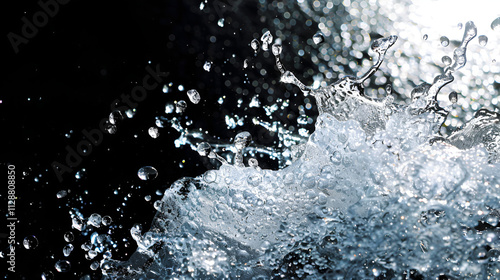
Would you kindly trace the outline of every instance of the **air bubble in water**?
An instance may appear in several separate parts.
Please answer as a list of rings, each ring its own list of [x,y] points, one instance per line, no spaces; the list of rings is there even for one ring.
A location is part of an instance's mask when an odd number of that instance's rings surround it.
[[[63,255],[66,257],[68,257],[71,253],[73,251],[74,247],[72,244],[67,244],[67,245],[63,247]]]
[[[64,236],[63,235],[65,241],[68,242],[72,242],[74,239],[74,234],[70,231],[69,231],[65,233]]]
[[[423,35],[423,40],[427,40],[428,39],[428,35],[426,34]]]
[[[117,110],[116,110],[112,112],[111,112],[109,116],[109,121],[110,123],[115,125],[117,124],[124,119],[124,117],[121,111]]]
[[[446,36],[442,36],[440,39],[441,44],[443,47],[447,47],[449,44],[449,40]]]
[[[38,245],[38,239],[33,235],[24,237],[23,244],[26,249],[35,249]]]
[[[492,30],[496,31],[500,31],[500,17],[499,17],[494,20],[493,21],[491,24],[491,26]]]
[[[454,91],[450,93],[449,96],[449,100],[453,103],[457,103],[458,97],[458,96],[457,92]]]
[[[160,134],[159,131],[157,127],[150,127],[148,130],[148,134],[149,134],[151,138],[158,138]]]
[[[281,44],[275,43],[272,47],[272,51],[273,55],[278,56],[281,54],[282,50],[282,46]]]
[[[150,166],[143,166],[145,167],[141,167],[138,171],[138,177],[142,180],[152,180],[156,178],[158,174],[157,170],[154,167]]]
[[[257,52],[260,46],[260,44],[258,40],[257,39],[253,39],[250,44],[251,48],[256,52]]]
[[[91,215],[88,220],[88,224],[89,224],[95,227],[100,227],[101,225],[102,219],[101,215],[95,213]]]
[[[273,37],[270,31],[268,31],[264,33],[261,38],[262,44],[262,48],[264,51],[268,51],[269,50],[269,46],[272,42],[273,41]]]
[[[69,261],[65,260],[58,260],[55,265],[55,269],[59,272],[69,272],[71,269],[71,263]]]
[[[479,43],[481,46],[486,46],[486,45],[488,41],[488,37],[484,35],[481,35],[478,37]]]
[[[442,62],[447,66],[451,65],[452,61],[452,59],[448,56],[443,56],[442,58]]]
[[[179,113],[183,113],[187,107],[187,103],[183,100],[181,100],[176,103],[176,112]]]
[[[212,62],[208,61],[206,61],[203,66],[203,69],[208,72],[210,72],[212,66]]]
[[[67,196],[67,192],[66,190],[62,190],[58,192],[56,196],[57,196],[58,199],[63,198],[66,196]]]
[[[325,40],[324,36],[321,32],[317,32],[312,38],[314,43],[317,45],[318,45],[324,42]]]
[[[190,100],[193,104],[197,104],[199,103],[201,99],[200,95],[197,90],[193,89],[187,91],[187,94]]]
[[[104,226],[108,226],[111,225],[112,221],[112,218],[111,217],[107,215],[108,216],[104,216],[102,219],[102,223]]]

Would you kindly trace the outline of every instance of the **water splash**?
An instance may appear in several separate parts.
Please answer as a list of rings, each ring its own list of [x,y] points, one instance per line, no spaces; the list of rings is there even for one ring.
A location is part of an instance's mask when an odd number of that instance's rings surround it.
[[[232,165],[214,151],[210,143],[202,142],[196,147],[200,155],[219,160],[222,164],[218,170],[211,170],[196,178],[183,178],[174,183],[154,205],[158,211],[149,231],[143,233],[141,226],[131,228],[131,234],[139,247],[127,263],[104,259],[100,267],[107,278],[134,279],[192,278],[197,279],[241,278],[246,279],[293,278],[332,279],[336,278],[375,279],[383,275],[384,279],[416,277],[431,278],[445,276],[459,279],[481,277],[497,278],[499,274],[498,219],[500,206],[499,149],[500,137],[499,114],[485,109],[479,111],[463,128],[447,136],[439,135],[439,130],[451,108],[438,105],[437,97],[444,87],[455,79],[453,74],[465,65],[467,45],[477,34],[474,23],[465,24],[463,42],[454,50],[453,60],[431,84],[424,83],[412,89],[410,105],[394,105],[392,93],[380,101],[364,95],[364,84],[380,67],[387,51],[397,40],[396,35],[375,40],[371,48],[379,57],[368,71],[358,77],[345,77],[331,84],[318,87],[306,86],[290,71],[286,70],[280,59],[281,51],[273,51],[282,82],[295,85],[306,95],[311,95],[316,99],[319,112],[315,130],[304,144],[295,146],[297,153],[289,167],[275,171],[258,169],[258,162],[251,157],[244,166],[243,150],[251,143],[251,135],[244,131],[234,138],[235,157]],[[453,105],[457,100],[458,94],[454,91],[448,96]]]

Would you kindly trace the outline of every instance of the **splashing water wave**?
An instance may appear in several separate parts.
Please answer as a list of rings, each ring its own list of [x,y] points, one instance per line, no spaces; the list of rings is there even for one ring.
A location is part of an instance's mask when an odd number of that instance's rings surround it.
[[[235,164],[231,165],[213,151],[207,142],[199,146],[199,154],[221,160],[222,166],[217,170],[211,170],[196,178],[183,178],[174,183],[154,205],[158,211],[149,230],[144,234],[139,226],[132,228],[131,233],[138,246],[137,252],[126,263],[105,259],[100,265],[105,278],[112,279],[201,279],[239,278],[244,279],[290,279],[297,278],[320,279],[399,279],[434,278],[443,275],[452,279],[494,279],[500,277],[500,233],[498,225],[500,214],[500,114],[481,109],[463,128],[447,136],[440,135],[439,130],[451,108],[438,105],[437,95],[444,86],[453,81],[453,73],[465,65],[467,45],[477,32],[473,22],[465,24],[463,42],[454,50],[452,63],[430,84],[421,84],[412,91],[410,105],[394,105],[392,95],[378,101],[364,95],[363,82],[371,77],[379,68],[387,51],[397,40],[396,36],[374,40],[372,50],[380,56],[370,70],[359,77],[345,77],[332,84],[315,89],[304,84],[280,62],[281,46],[271,46],[283,82],[296,85],[304,92],[316,98],[320,114],[317,119],[315,131],[297,150],[301,153],[288,167],[276,171],[260,169],[255,159],[249,159],[246,167],[242,153],[250,141],[249,133],[239,134],[235,139],[236,151]]]

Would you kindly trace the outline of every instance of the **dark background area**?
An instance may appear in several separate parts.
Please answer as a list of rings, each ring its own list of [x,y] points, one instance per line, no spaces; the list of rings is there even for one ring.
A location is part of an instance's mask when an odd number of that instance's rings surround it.
[[[3,217],[7,207],[6,194],[7,164],[16,166],[16,242],[16,274],[2,272],[6,279],[40,279],[42,272],[52,271],[56,279],[78,279],[85,275],[98,280],[101,272],[89,269],[91,261],[84,258],[85,253],[79,246],[90,239],[71,227],[70,209],[76,208],[87,218],[93,213],[112,216],[111,238],[119,245],[113,252],[113,259],[127,259],[137,248],[129,233],[132,224],[139,223],[147,230],[155,212],[153,204],[171,183],[184,176],[196,176],[213,166],[188,147],[175,148],[174,141],[180,134],[167,125],[160,129],[160,138],[152,139],[147,133],[148,128],[155,125],[155,116],[165,116],[165,104],[183,99],[189,103],[186,113],[178,118],[185,122],[187,117],[193,121],[192,128],[200,128],[227,144],[238,131],[249,129],[256,145],[272,146],[277,137],[249,121],[233,130],[227,128],[223,116],[244,110],[236,106],[236,99],[241,98],[247,103],[267,82],[274,91],[272,99],[261,98],[263,104],[271,104],[287,90],[297,94],[297,89],[278,84],[279,72],[275,70],[273,55],[255,56],[248,43],[254,38],[259,38],[279,14],[263,14],[258,1],[208,1],[200,11],[200,1],[90,1],[72,0],[65,4],[59,4],[59,11],[24,44],[19,45],[19,52],[15,54],[7,35],[10,31],[21,36],[24,16],[32,22],[33,15],[42,9],[36,1],[17,1],[2,9],[2,81],[0,85],[0,114],[2,133],[0,156],[2,174],[1,212]],[[170,73],[162,85],[148,92],[147,98],[138,105],[135,116],[118,124],[116,135],[104,134],[102,142],[91,151],[73,171],[64,173],[62,182],[58,180],[51,165],[55,161],[64,164],[68,146],[74,149],[85,137],[81,131],[98,128],[101,120],[108,117],[114,100],[129,92],[137,84],[141,85],[149,60],[153,69],[158,64],[161,70]],[[283,60],[293,64],[306,82],[313,81],[304,70],[312,67],[306,57],[301,63],[289,56]],[[158,169],[158,177],[151,181],[141,181],[137,175],[138,168],[149,165]],[[69,257],[64,257],[62,250],[66,243],[63,236],[68,230],[75,234],[74,249]],[[200,92],[202,100],[197,106],[189,102],[185,92],[192,87]],[[71,271],[66,273],[55,272],[54,265],[60,259],[71,261]],[[297,115],[296,104],[302,104],[302,98],[292,95],[290,108],[280,113]],[[26,250],[22,239],[32,235],[39,241],[35,249]],[[316,30],[296,30],[304,41],[312,37]],[[265,116],[263,108],[250,108],[242,114]],[[259,164],[264,168],[277,168],[275,161],[262,159]],[[4,254],[9,250],[4,234],[0,240],[0,249]],[[204,71],[202,65],[208,60],[213,62],[212,71]],[[253,67],[243,71],[243,62],[247,57]],[[169,93],[162,93],[163,84],[173,83]],[[68,190],[68,196],[58,199],[55,195],[62,190]],[[222,96],[227,97],[221,106],[216,101]],[[224,18],[224,27],[217,26],[220,18]],[[83,175],[79,180],[74,176],[79,170]],[[149,202],[143,198],[147,195],[153,196]],[[7,262],[4,255],[0,268]],[[284,53],[290,48],[284,44]],[[4,226],[0,233],[8,232]],[[267,74],[258,70],[266,68]],[[177,90],[183,84],[184,91]],[[108,232],[102,227],[99,232]]]

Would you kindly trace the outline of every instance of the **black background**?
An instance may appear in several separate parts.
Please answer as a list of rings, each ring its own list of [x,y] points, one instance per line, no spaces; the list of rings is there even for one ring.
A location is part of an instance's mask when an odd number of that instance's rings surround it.
[[[180,134],[167,126],[160,129],[160,138],[152,139],[146,131],[155,124],[155,117],[165,115],[164,104],[183,99],[189,102],[184,116],[193,120],[192,128],[201,128],[220,141],[228,143],[238,131],[249,130],[254,136],[255,145],[273,146],[277,137],[246,120],[244,126],[231,130],[226,127],[224,115],[244,110],[236,106],[236,99],[250,100],[256,88],[267,82],[274,90],[274,100],[288,89],[296,94],[297,90],[280,84],[272,55],[256,56],[248,44],[254,38],[259,38],[268,27],[272,31],[272,19],[282,16],[275,13],[264,14],[258,1],[209,1],[200,12],[200,1],[90,1],[72,0],[59,7],[59,11],[24,44],[19,45],[19,53],[15,53],[7,35],[11,32],[22,35],[23,16],[32,22],[33,15],[41,9],[36,1],[19,1],[2,8],[3,49],[0,115],[2,128],[0,160],[2,164],[2,214],[6,209],[7,164],[16,165],[16,216],[19,221],[16,228],[16,274],[2,269],[8,279],[39,279],[42,272],[51,270],[57,279],[77,279],[86,274],[97,279],[102,276],[89,268],[91,261],[85,259],[81,244],[90,239],[71,228],[70,208],[78,208],[86,218],[94,213],[113,217],[113,238],[120,245],[113,253],[113,259],[126,259],[137,248],[128,231],[134,223],[141,223],[146,230],[155,212],[152,204],[173,181],[185,176],[195,176],[214,166],[186,146],[176,149],[173,142]],[[153,69],[158,64],[161,70],[170,74],[163,84],[174,83],[170,93],[162,93],[162,85],[149,92],[146,99],[138,104],[136,116],[119,123],[116,135],[105,134],[102,142],[91,151],[73,171],[64,173],[62,182],[58,180],[51,166],[55,161],[65,165],[66,147],[75,148],[85,138],[81,131],[98,128],[101,120],[108,117],[112,103],[123,94],[129,94],[136,84],[141,84],[150,60]],[[145,165],[154,166],[160,174],[154,181],[140,181],[136,170]],[[62,235],[70,230],[75,234],[74,251],[68,258],[63,257],[62,249],[66,243]],[[57,273],[54,268],[55,261],[65,258],[73,264],[70,273]],[[188,101],[185,90],[196,87],[203,101],[195,106]],[[23,238],[35,235],[39,243],[35,249],[27,250],[22,246]],[[290,108],[280,114],[296,114],[296,106],[303,103],[301,97],[292,96]],[[299,73],[312,67],[306,55],[302,62],[293,61]],[[301,29],[295,31],[304,41],[310,39],[316,30]],[[275,161],[262,159],[259,164],[264,168],[278,168]],[[246,109],[243,114],[265,116],[262,108]],[[202,66],[207,59],[213,62],[212,70],[206,73]],[[254,67],[243,71],[243,61],[248,57]],[[55,196],[59,190],[69,190],[67,197],[59,199]],[[75,179],[75,173],[83,168],[87,171],[82,179]],[[7,252],[7,238],[1,237],[1,251]],[[227,96],[223,106],[216,102],[222,96]],[[225,20],[223,29],[217,23],[222,16]],[[302,78],[309,83],[312,79],[307,74]],[[268,74],[262,75],[259,68],[265,68]],[[147,195],[154,197],[149,202],[143,198]],[[178,85],[184,85],[185,91],[177,90]],[[262,97],[263,104],[273,102]],[[258,81],[254,85],[246,81]],[[3,268],[6,260],[1,258]],[[8,232],[4,227],[0,233]]]

